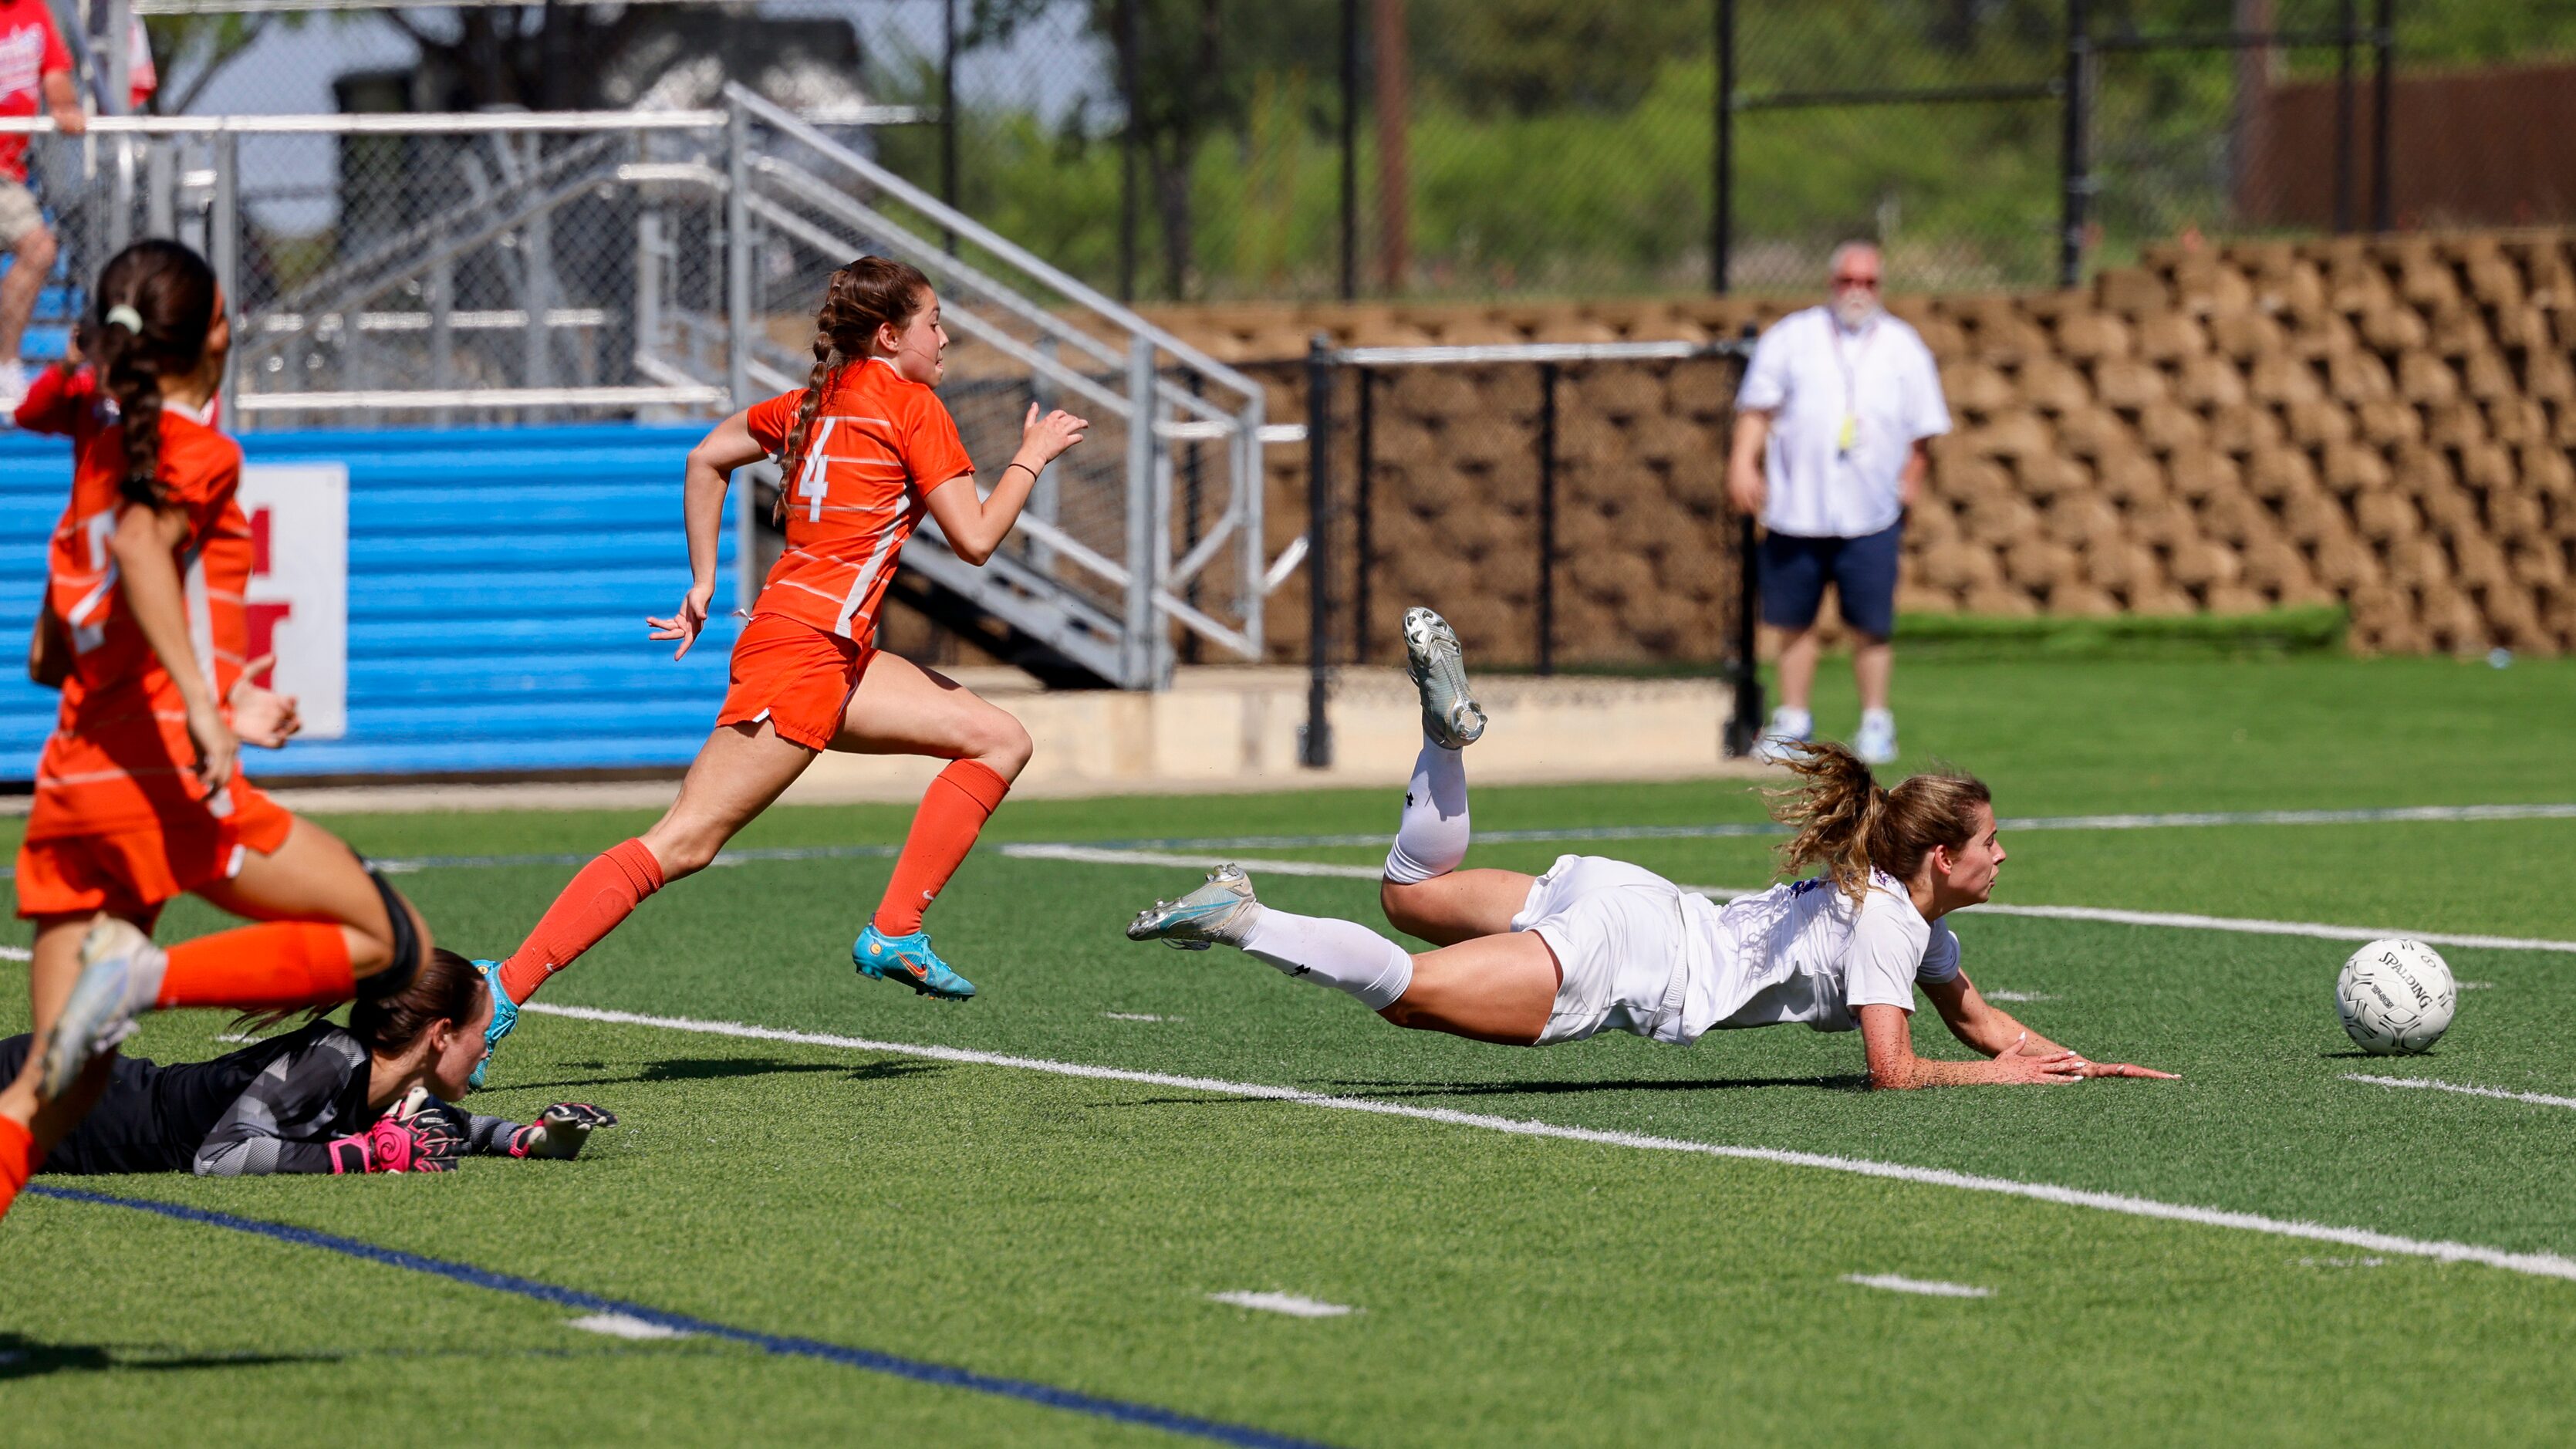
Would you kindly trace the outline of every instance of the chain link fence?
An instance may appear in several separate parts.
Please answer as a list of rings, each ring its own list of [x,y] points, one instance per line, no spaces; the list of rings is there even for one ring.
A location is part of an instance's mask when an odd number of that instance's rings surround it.
[[[1115,297],[1160,300],[1555,296],[1808,289],[1829,243],[1856,234],[1884,241],[1898,290],[2040,287],[2175,237],[2567,220],[2576,208],[2576,11],[2475,0],[913,0],[776,0],[744,10],[675,3],[288,15],[259,32],[240,15],[165,14],[206,0],[135,0],[150,17],[165,102],[217,106],[261,74],[292,24],[306,58],[341,44],[353,60],[308,88],[313,110],[700,107],[731,77],[803,112],[875,106],[886,121],[849,138],[899,173]],[[243,151],[242,193],[268,239],[245,261],[245,285],[286,287],[347,259],[404,213],[510,186],[516,160],[480,142],[444,156],[307,137]],[[202,178],[206,159],[117,154],[83,141],[44,147],[48,200],[84,238],[70,280],[118,233],[102,206],[148,228],[157,165]],[[613,372],[620,344],[605,336],[528,349],[541,373]],[[638,253],[550,281],[573,293],[629,285]],[[417,165],[430,179],[416,195],[387,180]]]

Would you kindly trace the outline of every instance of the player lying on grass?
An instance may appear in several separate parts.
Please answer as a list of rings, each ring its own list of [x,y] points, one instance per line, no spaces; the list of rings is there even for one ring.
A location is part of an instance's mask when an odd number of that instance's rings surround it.
[[[347,1029],[323,1020],[210,1061],[164,1066],[130,1056],[118,1057],[103,1096],[82,1122],[52,1148],[40,1171],[70,1174],[187,1171],[209,1176],[442,1170],[467,1153],[564,1159],[578,1155],[593,1129],[616,1123],[614,1115],[588,1104],[557,1103],[528,1126],[448,1106],[467,1091],[466,1077],[481,1060],[492,1002],[473,963],[447,950],[435,949],[405,991],[353,1005]],[[20,1070],[35,1039],[23,1034],[0,1041],[0,1078]]]
[[[683,508],[693,583],[671,618],[647,618],[654,639],[678,641],[677,659],[698,639],[713,598],[724,501],[733,471],[774,455],[782,482],[774,510],[786,543],[734,644],[728,695],[670,810],[645,834],[612,847],[574,876],[516,952],[491,973],[499,992],[490,1038],[497,1046],[535,990],[611,932],[644,898],[708,866],[731,837],[792,785],[823,751],[919,755],[951,761],[926,789],[879,903],[851,947],[856,971],[943,1000],[971,999],[976,988],[934,952],[922,920],[1031,755],[1031,738],[1015,718],[953,680],[876,648],[879,612],[907,541],[926,517],[960,558],[981,566],[1012,530],[1041,472],[1086,435],[1085,419],[1029,405],[1018,451],[984,493],[952,415],[937,396],[947,343],[938,297],[918,269],[867,255],[834,272],[817,316],[808,386],[752,405],[721,422],[688,455]]]
[[[2036,1034],[1980,996],[1960,966],[1960,945],[1941,917],[1988,899],[2004,859],[1986,786],[1966,774],[1921,773],[1885,791],[1852,752],[1833,744],[1809,745],[1789,763],[1803,783],[1773,799],[1775,814],[1798,831],[1782,852],[1788,871],[1818,866],[1822,873],[1718,905],[1629,862],[1567,854],[1539,878],[1504,870],[1459,871],[1470,841],[1462,749],[1482,735],[1486,718],[1468,690],[1459,641],[1439,615],[1417,607],[1404,620],[1411,670],[1423,698],[1425,734],[1381,887],[1388,920],[1441,948],[1416,955],[1356,922],[1298,916],[1262,905],[1241,869],[1222,865],[1198,890],[1140,913],[1127,935],[1192,949],[1231,944],[1288,973],[1350,993],[1393,1024],[1511,1045],[1553,1045],[1613,1029],[1683,1045],[1710,1031],[1802,1022],[1819,1031],[1861,1030],[1872,1086],[1902,1088],[1981,1083],[2068,1083],[2099,1076],[2170,1077],[2132,1064],[2095,1062]],[[1988,1059],[1963,1063],[1916,1056],[1909,1027],[1918,985],[1956,1037]]]

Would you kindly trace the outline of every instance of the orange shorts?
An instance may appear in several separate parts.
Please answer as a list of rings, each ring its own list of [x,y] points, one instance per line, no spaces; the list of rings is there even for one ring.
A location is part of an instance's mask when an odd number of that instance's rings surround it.
[[[148,922],[169,899],[237,875],[245,852],[268,854],[284,843],[295,817],[237,774],[229,788],[232,809],[227,816],[150,820],[94,834],[63,834],[22,841],[15,869],[17,914],[21,919],[102,911]]]
[[[771,614],[758,614],[746,623],[731,654],[731,682],[717,722],[719,726],[768,720],[779,737],[818,751],[828,749],[840,732],[844,712],[874,652],[874,646],[833,635],[804,623]]]

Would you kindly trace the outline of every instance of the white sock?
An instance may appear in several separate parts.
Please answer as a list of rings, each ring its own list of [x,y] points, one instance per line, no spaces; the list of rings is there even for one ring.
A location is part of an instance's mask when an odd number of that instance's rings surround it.
[[[1774,710],[1768,732],[1792,739],[1804,739],[1812,735],[1814,726],[1811,711],[1783,705]]]
[[[1418,883],[1452,872],[1462,862],[1470,842],[1470,822],[1462,751],[1441,746],[1426,736],[1408,786],[1398,831],[1384,867],[1384,879],[1402,884]]]
[[[1895,720],[1891,710],[1883,708],[1863,710],[1861,721],[1861,729],[1881,728],[1892,732],[1895,727]]]
[[[1413,972],[1412,957],[1403,948],[1363,926],[1343,920],[1300,916],[1266,906],[1246,934],[1242,949],[1293,977],[1302,977],[1350,994],[1375,1011],[1393,1004],[1410,985]]]

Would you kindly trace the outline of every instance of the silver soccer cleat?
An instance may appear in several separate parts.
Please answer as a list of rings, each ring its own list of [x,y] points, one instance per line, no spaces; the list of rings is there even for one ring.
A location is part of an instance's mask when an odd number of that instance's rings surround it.
[[[136,1016],[152,1008],[160,988],[166,958],[147,935],[126,920],[101,915],[85,934],[79,951],[83,970],[44,1044],[41,1091],[48,1100],[65,1095],[92,1059],[123,1041],[134,1029]]]
[[[1486,729],[1487,716],[1472,696],[1464,670],[1462,645],[1454,631],[1437,612],[1419,605],[1407,611],[1402,625],[1408,653],[1408,672],[1420,692],[1426,735],[1445,748],[1460,749],[1478,740]]]
[[[1132,941],[1162,940],[1180,950],[1204,950],[1219,942],[1240,948],[1261,908],[1248,875],[1237,864],[1225,863],[1209,873],[1203,885],[1175,901],[1159,901],[1139,914],[1125,931]]]

